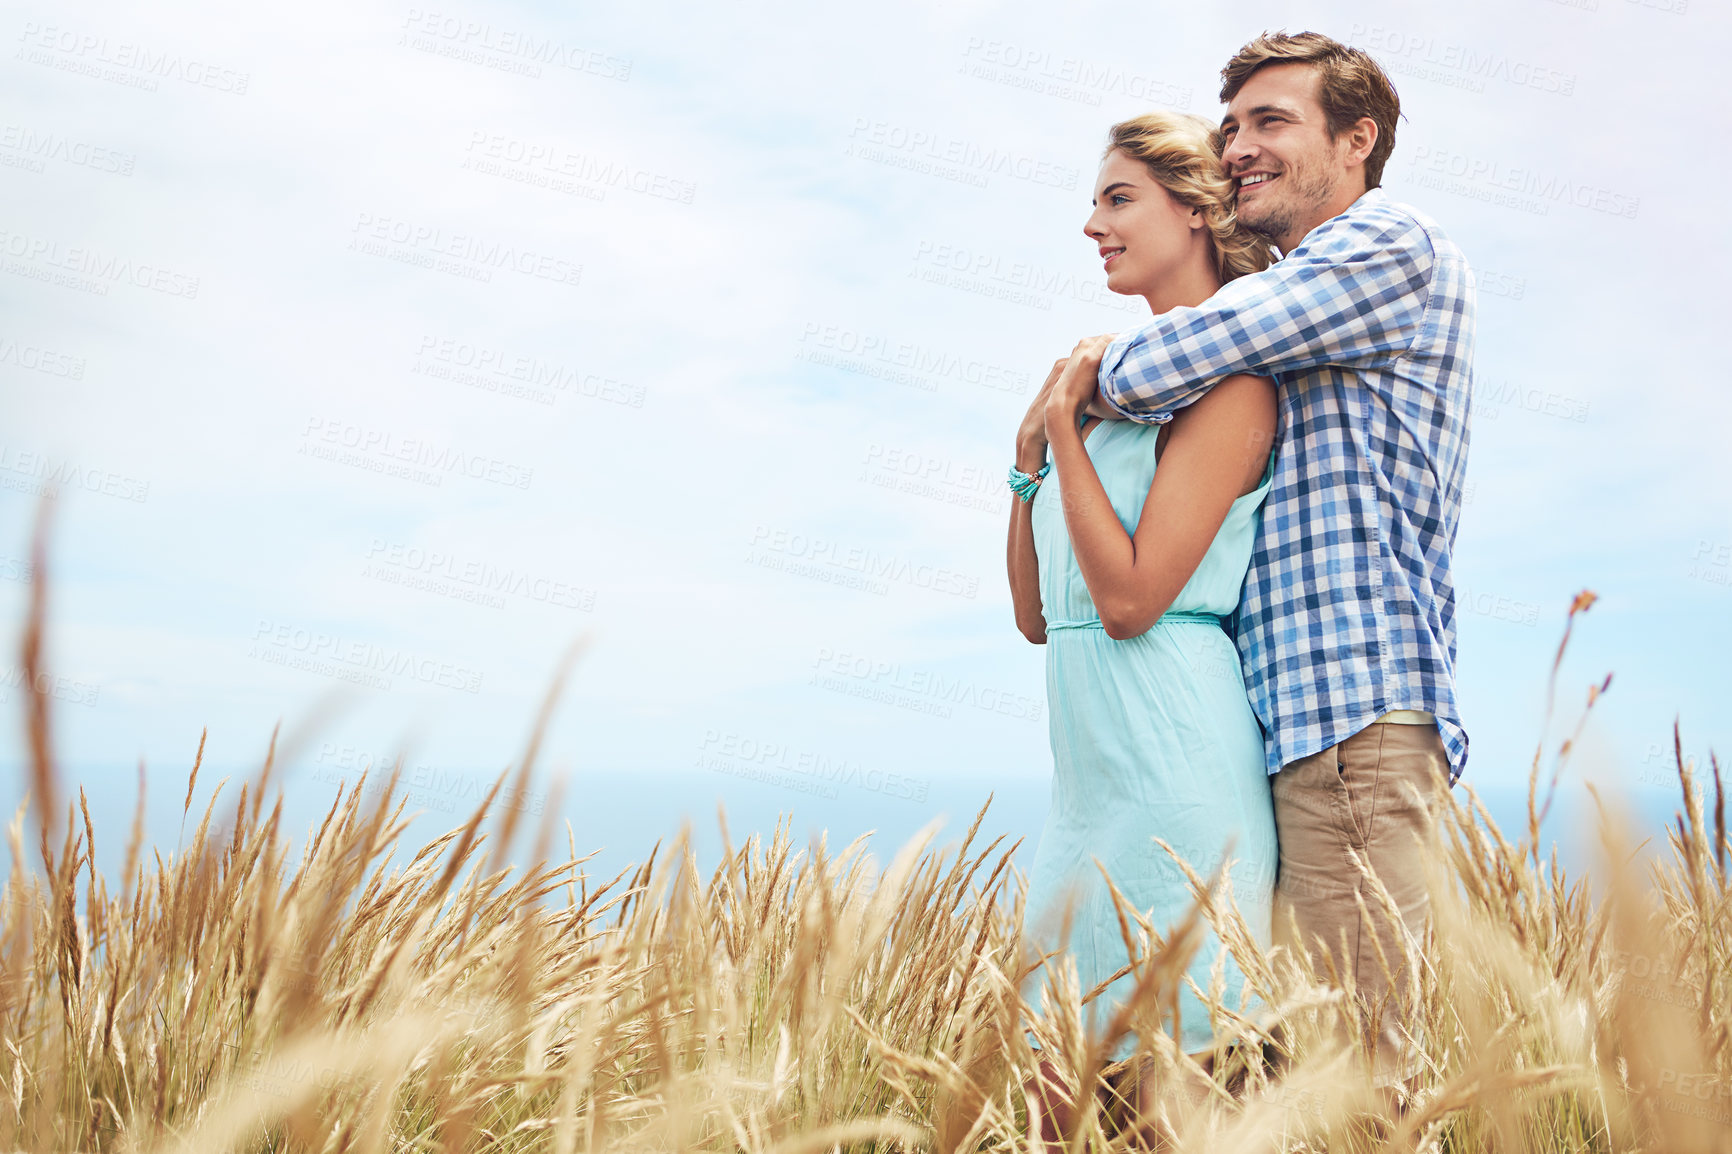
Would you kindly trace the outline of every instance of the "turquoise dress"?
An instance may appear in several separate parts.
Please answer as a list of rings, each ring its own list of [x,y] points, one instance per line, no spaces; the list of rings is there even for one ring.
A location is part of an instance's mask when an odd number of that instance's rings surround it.
[[[1057,470],[1050,472],[1032,500],[1031,519],[1047,633],[1046,674],[1054,768],[1049,811],[1031,867],[1024,926],[1030,941],[1043,949],[1055,948],[1067,891],[1077,895],[1068,942],[1084,995],[1128,961],[1116,913],[1093,859],[1098,857],[1122,893],[1164,934],[1192,903],[1186,878],[1154,838],[1166,840],[1204,879],[1218,866],[1231,839],[1233,897],[1262,945],[1267,945],[1277,846],[1261,728],[1248,700],[1236,646],[1219,622],[1237,606],[1273,473],[1274,451],[1258,488],[1235,499],[1210,547],[1166,614],[1144,635],[1118,642],[1106,636],[1077,565],[1061,506]],[[1088,430],[1084,446],[1125,531],[1134,532],[1155,473],[1158,425],[1102,420]],[[1213,1037],[1204,1007],[1187,987],[1180,993],[1180,1043],[1188,1053],[1207,1049]],[[1095,1029],[1104,1028],[1134,982],[1127,973],[1084,1009]],[[1190,968],[1191,979],[1207,992],[1220,943],[1210,933]],[[1244,978],[1228,955],[1224,970],[1226,1003],[1239,1006]],[[1035,970],[1023,994],[1037,1008],[1046,971]],[[1112,1058],[1128,1058],[1135,1040],[1127,1037]]]

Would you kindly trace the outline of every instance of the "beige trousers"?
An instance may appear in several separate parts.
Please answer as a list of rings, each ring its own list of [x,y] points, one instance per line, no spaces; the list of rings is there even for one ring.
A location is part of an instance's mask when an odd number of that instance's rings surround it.
[[[1434,788],[1448,788],[1448,758],[1435,722],[1405,725],[1400,715],[1370,725],[1335,746],[1286,764],[1271,782],[1279,848],[1279,867],[1275,895],[1275,941],[1290,944],[1290,916],[1321,974],[1332,964],[1346,987],[1357,992],[1369,1028],[1375,1028],[1375,1068],[1380,1078],[1405,1078],[1413,1073],[1413,1057],[1399,1030],[1416,1031],[1417,1023],[1400,1011],[1410,983],[1401,940],[1404,933],[1419,939],[1429,910],[1420,839],[1429,839],[1435,812]],[[1392,925],[1379,898],[1349,853],[1356,852],[1379,878],[1400,913],[1401,926]],[[1379,945],[1389,971],[1379,962]]]

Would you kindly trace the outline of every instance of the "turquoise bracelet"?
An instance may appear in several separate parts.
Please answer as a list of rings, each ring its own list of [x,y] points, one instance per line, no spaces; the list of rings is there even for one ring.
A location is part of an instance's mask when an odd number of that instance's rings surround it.
[[[1013,465],[1009,471],[1009,486],[1021,501],[1027,502],[1032,499],[1041,482],[1051,469],[1053,463],[1049,461],[1035,474],[1029,474],[1021,471]]]

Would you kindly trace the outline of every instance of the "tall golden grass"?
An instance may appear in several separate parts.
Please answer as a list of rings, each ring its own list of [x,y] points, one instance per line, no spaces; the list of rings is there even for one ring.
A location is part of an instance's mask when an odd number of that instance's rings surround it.
[[[1196,878],[1193,915],[1168,935],[1124,909],[1124,932],[1139,955],[1135,994],[1104,1032],[1088,1033],[1073,973],[1054,955],[1037,1006],[1019,997],[1023,975],[1040,962],[1021,938],[1024,884],[1002,835],[980,844],[990,798],[957,847],[934,847],[931,825],[881,866],[866,844],[795,846],[785,825],[725,849],[715,870],[701,873],[686,831],[604,884],[591,884],[568,827],[566,860],[550,861],[551,816],[520,873],[505,864],[520,812],[494,806],[506,773],[467,821],[396,866],[390,860],[406,825],[394,767],[375,805],[362,805],[366,775],[343,792],[297,851],[283,828],[281,787],[266,811],[278,746],[219,814],[217,788],[185,847],[166,855],[144,843],[142,792],[116,893],[92,861],[97,832],[81,788],[62,825],[47,696],[27,700],[36,854],[26,854],[26,806],[9,826],[12,868],[0,908],[0,1148],[48,1151],[760,1151],[1036,1151],[1024,1087],[1036,1068],[1031,1031],[1075,1102],[1068,1150],[1732,1151],[1732,892],[1719,765],[1714,763],[1712,812],[1680,752],[1681,807],[1664,861],[1641,875],[1608,814],[1606,864],[1591,886],[1542,855],[1535,805],[1523,837],[1508,839],[1464,786],[1445,804],[1432,857],[1434,930],[1386,962],[1414,972],[1423,1072],[1404,1111],[1372,1092],[1353,1005],[1337,979],[1285,950],[1256,947],[1218,879]],[[1255,1013],[1208,998],[1218,1035],[1279,1059],[1205,1073],[1171,1041],[1173,997],[1204,925],[1222,935],[1262,1003]],[[1129,1033],[1156,1095],[1126,1103],[1104,1057]],[[42,664],[45,568],[40,545],[23,661],[33,690]],[[201,740],[182,810],[189,819],[204,749]],[[514,770],[520,788],[535,762],[535,738]]]

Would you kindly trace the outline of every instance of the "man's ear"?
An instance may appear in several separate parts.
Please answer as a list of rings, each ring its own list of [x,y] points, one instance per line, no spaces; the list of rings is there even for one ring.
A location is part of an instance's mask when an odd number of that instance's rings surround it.
[[[1362,164],[1368,159],[1376,144],[1378,137],[1378,128],[1375,121],[1369,117],[1360,117],[1344,135],[1347,143],[1347,150],[1344,158],[1347,168]]]

